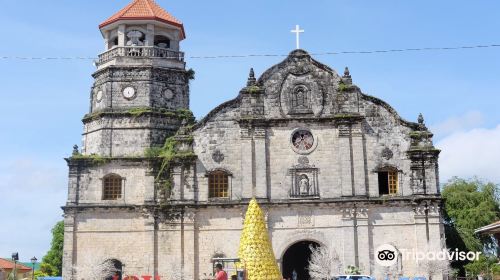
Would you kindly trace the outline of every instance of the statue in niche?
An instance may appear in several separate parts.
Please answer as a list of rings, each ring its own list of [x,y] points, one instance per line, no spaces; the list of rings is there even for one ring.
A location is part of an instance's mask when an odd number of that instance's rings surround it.
[[[126,44],[128,46],[144,46],[144,42],[141,41],[142,36],[143,38],[143,33],[139,31],[135,30],[127,33],[127,36],[129,39]]]
[[[312,112],[311,110],[310,93],[308,88],[304,85],[297,85],[293,90],[290,95],[291,107],[291,111],[294,113],[308,113]]]
[[[299,182],[299,190],[301,195],[308,195],[309,193],[310,185],[308,176],[304,174],[303,173],[300,177]]]

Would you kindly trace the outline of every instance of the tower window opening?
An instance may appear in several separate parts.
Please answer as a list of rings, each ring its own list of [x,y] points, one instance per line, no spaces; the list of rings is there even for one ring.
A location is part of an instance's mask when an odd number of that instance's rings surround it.
[[[379,191],[379,195],[396,195],[398,192],[398,175],[397,171],[385,171],[383,172],[379,172],[378,175]]]
[[[129,31],[126,35],[128,39],[128,40],[126,44],[128,46],[144,46],[144,42],[145,36],[141,31],[135,30],[131,30],[133,31]]]
[[[114,48],[118,46],[118,36],[116,36],[109,39],[108,43],[107,48],[110,49]]]
[[[164,36],[158,35],[157,34],[154,38],[154,45],[161,48],[170,48],[170,39]]]
[[[122,177],[112,174],[114,175],[109,175],[104,178],[103,181],[103,200],[117,200],[121,198],[122,196],[122,181],[123,181]]]

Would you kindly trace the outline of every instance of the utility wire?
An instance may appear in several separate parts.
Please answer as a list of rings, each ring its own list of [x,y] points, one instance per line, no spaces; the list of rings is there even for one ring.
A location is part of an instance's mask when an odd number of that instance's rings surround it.
[[[500,47],[500,44],[490,44],[488,45],[475,45],[469,46],[447,47],[432,47],[414,48],[392,49],[381,50],[359,51],[347,51],[329,52],[309,53],[313,56],[335,55],[348,54],[371,54],[386,53],[407,52],[430,51],[448,51],[453,50],[476,49],[493,48]],[[212,59],[235,58],[265,57],[285,57],[290,54],[246,54],[244,55],[223,55],[187,56],[184,58],[195,59]],[[14,56],[0,56],[0,60],[94,60],[99,59],[96,57],[36,57]]]

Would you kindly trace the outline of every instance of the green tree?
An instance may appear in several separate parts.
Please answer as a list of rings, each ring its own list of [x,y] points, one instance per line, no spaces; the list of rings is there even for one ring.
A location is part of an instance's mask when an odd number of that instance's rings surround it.
[[[500,265],[498,264],[497,263],[497,259],[494,257],[489,257],[482,255],[478,258],[480,259],[466,265],[465,266],[466,271],[469,273],[467,274],[474,277],[481,276],[487,276],[488,280],[489,279],[493,278],[490,276],[495,275],[500,275]]]
[[[484,249],[491,249],[494,245],[493,239],[489,236],[475,236],[474,230],[500,219],[499,196],[499,192],[498,185],[491,183],[485,183],[477,179],[469,180],[460,179],[455,177],[448,182],[443,188],[442,195],[445,200],[445,205],[444,209],[448,248],[453,249],[457,248],[461,250],[476,251],[481,251]]]
[[[49,276],[47,273],[43,272],[40,270],[36,270],[34,273],[34,278],[37,279],[40,277],[44,277]]]
[[[478,236],[473,233],[476,229],[494,222],[500,218],[499,197],[499,192],[498,185],[491,183],[485,183],[477,179],[467,180],[455,177],[445,184],[442,195],[445,200],[444,205],[444,219],[446,239],[446,245],[451,250],[457,249],[461,251],[490,251],[495,245],[491,236]],[[484,266],[484,258],[469,264],[467,261],[456,261],[452,262],[452,267],[460,270],[460,274],[464,274],[466,269],[469,274],[478,273]]]
[[[64,243],[64,222],[60,221],[53,227],[52,232],[53,237],[52,238],[51,247],[47,254],[43,257],[40,270],[44,273],[50,276],[57,276],[61,275],[62,269],[63,241]]]
[[[346,274],[353,275],[360,275],[361,273],[361,269],[355,266],[349,265],[348,265],[345,271]]]

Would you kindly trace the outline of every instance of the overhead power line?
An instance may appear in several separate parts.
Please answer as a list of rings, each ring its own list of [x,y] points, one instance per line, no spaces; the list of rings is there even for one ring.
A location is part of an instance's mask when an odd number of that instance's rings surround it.
[[[413,48],[391,49],[379,50],[357,51],[347,51],[327,52],[309,53],[313,56],[335,55],[348,54],[368,54],[389,53],[408,52],[431,51],[447,51],[456,50],[479,49],[500,47],[500,44],[490,44],[486,45],[475,45],[467,46],[445,47],[431,47]],[[285,57],[289,54],[245,54],[243,55],[213,55],[191,56],[187,56],[184,58],[193,59],[212,59],[235,58],[269,57]],[[99,59],[96,57],[40,57],[18,56],[0,56],[0,60],[72,60],[94,60]]]

